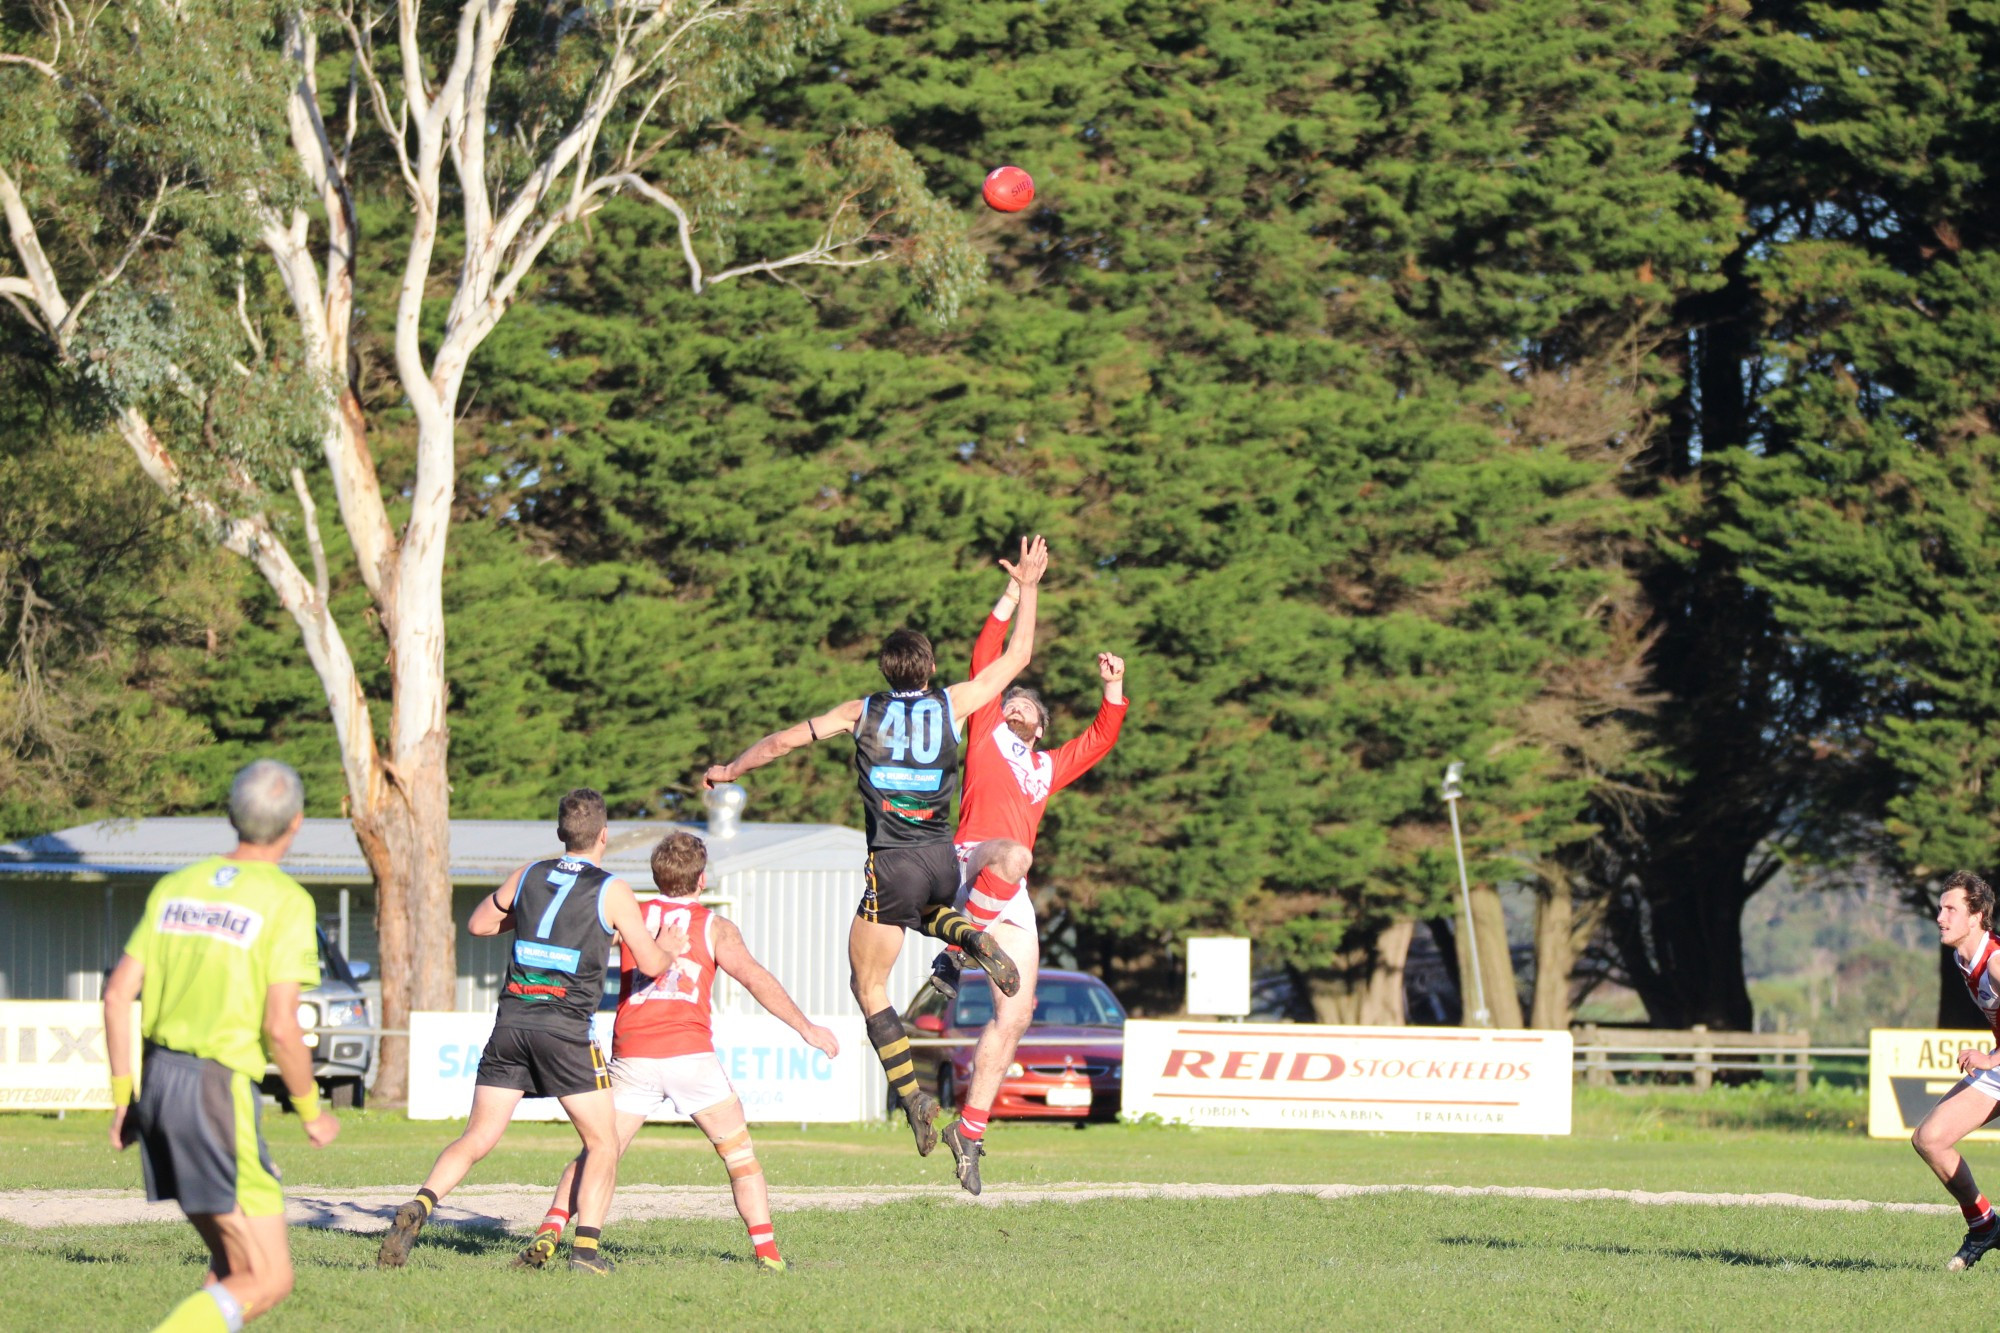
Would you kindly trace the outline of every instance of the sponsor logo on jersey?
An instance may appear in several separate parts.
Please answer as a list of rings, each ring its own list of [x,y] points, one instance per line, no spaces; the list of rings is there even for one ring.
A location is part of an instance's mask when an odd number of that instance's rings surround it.
[[[943,780],[943,773],[937,769],[916,769],[877,765],[869,769],[869,782],[881,791],[902,791],[933,792],[939,789]]]
[[[158,928],[161,933],[203,936],[246,948],[254,943],[261,931],[263,919],[260,913],[241,905],[188,899],[170,899],[162,907]]]
[[[566,998],[567,986],[558,974],[552,975],[523,969],[516,978],[509,981],[504,992],[528,1003],[544,1002]]]
[[[913,821],[929,821],[935,819],[940,812],[931,807],[908,801],[895,798],[886,798],[881,805],[882,812]]]
[[[225,864],[217,869],[211,881],[213,886],[222,887],[229,885],[239,875],[239,867]]]
[[[540,967],[553,968],[574,974],[580,966],[582,959],[580,951],[536,942],[516,940],[513,952],[515,962],[524,967]]]

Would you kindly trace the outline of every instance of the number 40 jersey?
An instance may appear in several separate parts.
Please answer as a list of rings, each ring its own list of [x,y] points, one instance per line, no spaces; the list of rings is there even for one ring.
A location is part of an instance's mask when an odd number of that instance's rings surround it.
[[[855,729],[857,777],[864,804],[867,845],[871,850],[936,843],[950,844],[953,832],[951,814],[959,779],[961,730],[945,689],[880,692],[866,697]]]

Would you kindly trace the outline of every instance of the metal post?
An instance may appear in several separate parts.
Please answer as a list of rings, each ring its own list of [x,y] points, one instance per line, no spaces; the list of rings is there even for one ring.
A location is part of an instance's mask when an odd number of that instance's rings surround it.
[[[339,890],[338,902],[339,922],[338,928],[339,946],[342,956],[352,962],[350,940],[350,890],[344,887]]]
[[[1469,884],[1456,803],[1463,796],[1459,785],[1463,764],[1454,760],[1448,766],[1441,792],[1449,810],[1461,889],[1468,957],[1471,966],[1474,1023],[1479,1026],[1488,1026],[1490,1013],[1485,1003],[1483,981],[1469,889]]]

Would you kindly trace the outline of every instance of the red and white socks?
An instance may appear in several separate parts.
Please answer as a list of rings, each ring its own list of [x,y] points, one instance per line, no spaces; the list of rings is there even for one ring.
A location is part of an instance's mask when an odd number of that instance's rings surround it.
[[[545,1216],[536,1233],[537,1237],[545,1233],[551,1233],[559,1239],[570,1217],[569,1211],[553,1207]]]
[[[961,1108],[959,1123],[960,1137],[969,1142],[977,1142],[982,1139],[990,1118],[990,1107],[966,1107]]]
[[[989,867],[980,871],[969,891],[964,909],[965,913],[981,931],[988,931],[1012,898],[1022,888],[1019,881],[1004,879]]]
[[[773,1224],[767,1221],[760,1224],[747,1224],[748,1235],[756,1256],[762,1259],[777,1260],[781,1259],[774,1237]]]
[[[1967,1222],[1969,1229],[1978,1230],[1992,1227],[1998,1220],[1986,1196],[1979,1194],[1972,1203],[1960,1203],[1961,1211]]]

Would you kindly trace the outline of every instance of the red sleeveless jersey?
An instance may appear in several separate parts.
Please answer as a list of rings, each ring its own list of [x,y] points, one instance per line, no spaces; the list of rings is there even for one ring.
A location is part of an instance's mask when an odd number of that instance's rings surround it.
[[[716,972],[713,945],[713,911],[693,900],[651,897],[640,904],[647,932],[657,934],[664,923],[680,926],[688,935],[688,949],[663,976],[650,979],[632,967],[622,942],[619,947],[620,991],[613,1033],[613,1057],[664,1058],[713,1051],[711,998]]]

